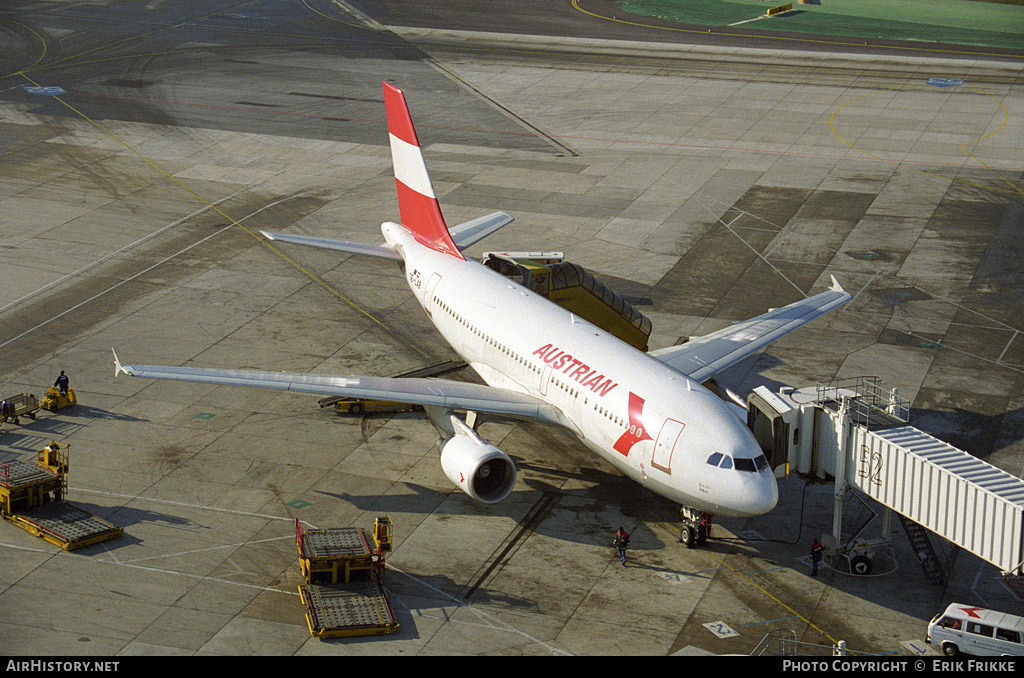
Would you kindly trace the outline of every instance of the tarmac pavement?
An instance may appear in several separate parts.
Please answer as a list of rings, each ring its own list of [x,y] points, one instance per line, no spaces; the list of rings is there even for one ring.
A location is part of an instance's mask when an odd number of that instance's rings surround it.
[[[19,17],[4,38],[38,46],[0,63],[0,249],[0,393],[43,390],[65,368],[81,405],[0,431],[0,461],[27,458],[53,439],[71,445],[70,500],[125,528],[122,538],[68,554],[6,523],[0,525],[0,635],[5,655],[353,655],[750,653],[772,631],[818,645],[843,640],[856,652],[911,654],[922,650],[927,620],[954,599],[1013,612],[1023,604],[992,567],[962,552],[945,587],[929,584],[903,534],[893,533],[896,569],[861,579],[829,570],[810,578],[810,539],[831,530],[832,487],[785,479],[775,511],[750,520],[719,520],[708,548],[688,551],[678,543],[678,508],[634,485],[564,432],[537,425],[487,421],[480,433],[514,457],[521,473],[515,492],[498,506],[480,506],[453,488],[440,469],[433,428],[417,413],[354,415],[319,408],[312,396],[113,377],[112,346],[124,362],[389,375],[455,356],[432,330],[394,265],[297,247],[267,246],[260,228],[378,242],[380,223],[397,215],[380,91],[382,78],[404,88],[446,218],[454,224],[500,208],[517,220],[472,250],[560,250],[638,305],[653,321],[652,348],[670,345],[822,290],[835,274],[855,301],[730,370],[721,381],[743,396],[759,384],[804,386],[838,377],[875,375],[913,402],[914,424],[1020,477],[1024,472],[1019,237],[1024,129],[1020,62],[810,54],[629,42],[380,26],[324,2],[301,14],[217,4],[186,22],[165,6],[105,23],[102,6],[40,7]],[[396,526],[386,585],[401,626],[395,635],[327,641],[311,638],[303,614],[294,527],[369,527],[385,512]],[[626,568],[610,543],[619,524],[633,534]],[[24,89],[61,86],[63,96]],[[70,22],[86,29],[60,40]]]

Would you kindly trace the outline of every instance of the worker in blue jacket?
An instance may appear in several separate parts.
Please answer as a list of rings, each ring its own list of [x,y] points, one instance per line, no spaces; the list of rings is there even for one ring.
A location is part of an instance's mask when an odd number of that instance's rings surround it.
[[[626,561],[625,553],[629,543],[629,534],[620,526],[615,536],[614,543],[618,550],[623,567]]]
[[[58,388],[62,396],[67,396],[68,391],[69,387],[69,379],[64,370],[61,370],[60,374],[54,383],[54,387]]]

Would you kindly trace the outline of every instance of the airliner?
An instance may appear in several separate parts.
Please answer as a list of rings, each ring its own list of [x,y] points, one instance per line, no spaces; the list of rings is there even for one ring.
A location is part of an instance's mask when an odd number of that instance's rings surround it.
[[[484,385],[444,379],[325,375],[150,365],[121,364],[115,352],[115,375],[252,387],[400,402],[422,406],[439,435],[440,464],[449,481],[477,501],[494,504],[514,490],[518,471],[509,455],[479,435],[475,425],[480,415],[532,420],[567,428],[587,447],[632,480],[681,506],[681,539],[690,547],[698,537],[700,525],[711,516],[752,516],[769,512],[779,500],[776,478],[753,435],[733,405],[703,385],[725,369],[813,319],[847,303],[851,298],[832,277],[830,289],[685,343],[645,353],[464,254],[464,250],[513,220],[499,211],[449,229],[436,198],[403,91],[385,81],[383,89],[400,219],[381,226],[385,243],[377,245],[285,233],[262,233],[267,239],[401,262],[409,288],[439,333],[484,381]]]

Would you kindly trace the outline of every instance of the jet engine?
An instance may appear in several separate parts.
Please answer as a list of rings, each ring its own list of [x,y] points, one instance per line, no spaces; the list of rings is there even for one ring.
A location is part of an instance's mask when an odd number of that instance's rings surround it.
[[[441,452],[441,466],[446,476],[457,486],[472,498],[485,503],[496,503],[505,498],[512,490],[516,481],[517,473],[514,463],[506,453],[482,438],[462,422],[458,422],[462,426],[457,426],[455,435],[439,445]]]

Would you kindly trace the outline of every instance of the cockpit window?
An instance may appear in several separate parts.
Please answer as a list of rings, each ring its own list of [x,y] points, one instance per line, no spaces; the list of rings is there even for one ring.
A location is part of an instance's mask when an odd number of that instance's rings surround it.
[[[745,458],[741,458],[737,457],[735,460],[735,465],[737,469],[741,471],[756,472],[756,467],[753,459]]]
[[[728,455],[716,452],[711,455],[706,462],[710,465],[715,466],[725,469],[735,469],[748,472],[758,472],[768,467],[768,462],[764,455],[760,455],[754,459],[737,457],[735,459]]]

